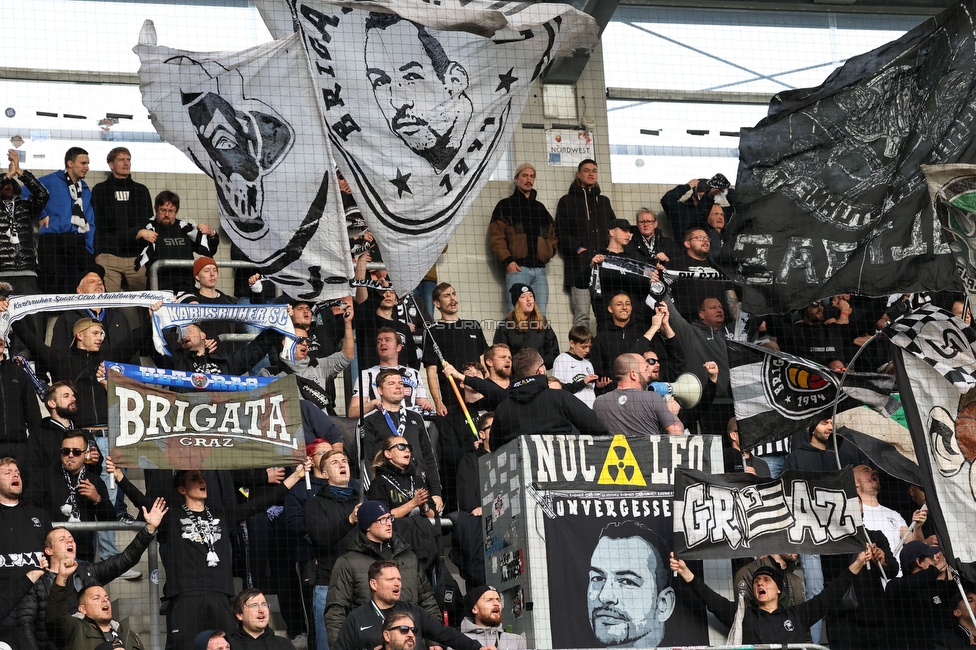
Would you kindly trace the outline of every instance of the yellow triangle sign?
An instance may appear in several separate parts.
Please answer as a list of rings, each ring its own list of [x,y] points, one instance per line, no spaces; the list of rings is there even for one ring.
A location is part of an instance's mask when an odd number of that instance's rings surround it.
[[[624,435],[616,434],[612,441],[598,480],[598,484],[607,485],[645,486],[647,485],[634,455]]]

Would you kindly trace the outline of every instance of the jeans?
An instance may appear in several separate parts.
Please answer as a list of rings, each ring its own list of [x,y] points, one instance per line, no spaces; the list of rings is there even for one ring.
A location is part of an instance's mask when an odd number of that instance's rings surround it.
[[[328,585],[315,585],[313,591],[312,606],[312,610],[314,621],[315,637],[316,641],[315,650],[329,650],[328,635],[324,618],[328,589]]]
[[[115,542],[115,531],[99,531],[95,533],[96,551],[98,560],[103,561],[119,553],[118,549]],[[105,458],[109,452],[109,441],[108,437],[96,437],[95,440],[97,446],[102,457],[102,471],[100,477],[105,484],[108,491],[110,500],[114,503],[116,502],[118,487],[114,482],[114,477],[110,483],[108,474],[105,470]]]
[[[808,601],[823,591],[824,585],[824,578],[820,555],[801,555],[801,561],[803,569],[806,600]],[[820,638],[822,621],[817,621],[810,629],[812,640],[814,644],[818,644]]]
[[[782,453],[775,453],[773,454],[768,454],[760,457],[767,463],[769,468],[771,477],[774,478],[778,478],[782,472],[785,462],[785,460],[788,454]]]
[[[418,286],[414,289],[413,294],[419,303],[423,304],[427,312],[427,317],[431,319],[435,317],[432,293],[437,283],[430,280],[422,280]]]
[[[513,308],[510,291],[511,287],[518,283],[522,283],[527,285],[532,289],[535,299],[535,301],[544,316],[547,312],[547,308],[549,296],[549,290],[547,278],[544,267],[522,267],[520,271],[506,274],[506,298],[509,311]]]
[[[570,291],[571,309],[573,317],[573,326],[583,326],[590,327],[590,316],[591,302],[589,289],[579,289],[571,286]]]

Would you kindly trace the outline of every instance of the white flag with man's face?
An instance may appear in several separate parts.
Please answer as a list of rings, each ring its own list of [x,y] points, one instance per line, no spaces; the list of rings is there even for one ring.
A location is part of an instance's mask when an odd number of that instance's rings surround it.
[[[341,170],[378,242],[395,287],[401,295],[415,287],[433,265],[494,170],[511,139],[533,84],[554,58],[594,47],[597,41],[597,25],[591,17],[563,4],[453,0],[430,3],[387,0],[352,2],[257,0],[256,4],[275,38],[285,37],[297,25],[307,53],[321,111]]]
[[[290,295],[326,299],[349,293],[341,284],[351,275],[348,243],[331,169],[334,163],[350,183],[355,198],[377,240],[395,287],[401,295],[413,289],[430,269],[493,172],[512,137],[533,84],[555,58],[595,47],[598,29],[594,19],[565,4],[444,0],[429,3],[403,0],[343,1],[257,0],[257,5],[276,42],[236,54],[203,55],[144,45],[137,47],[144,101],[162,138],[180,148],[214,180],[224,227],[241,250]]]

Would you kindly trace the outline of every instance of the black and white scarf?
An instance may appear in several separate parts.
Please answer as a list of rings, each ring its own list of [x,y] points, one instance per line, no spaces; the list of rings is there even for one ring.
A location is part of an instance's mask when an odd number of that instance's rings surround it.
[[[67,184],[72,203],[71,224],[76,227],[78,234],[87,234],[90,229],[90,225],[85,217],[83,201],[83,188],[81,179],[73,184],[66,171],[64,177]]]
[[[83,465],[74,481],[66,469],[62,467],[63,476],[68,489],[68,496],[61,508],[62,515],[69,517],[68,521],[81,521],[81,516],[77,496],[77,491],[81,481],[85,480],[86,471],[86,467]]]

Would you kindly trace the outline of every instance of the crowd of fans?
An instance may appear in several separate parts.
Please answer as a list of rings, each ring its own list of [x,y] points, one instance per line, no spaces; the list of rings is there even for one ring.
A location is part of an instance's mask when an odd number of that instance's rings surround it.
[[[293,357],[280,354],[282,335],[266,329],[246,343],[236,341],[234,325],[218,321],[191,324],[170,333],[172,356],[159,355],[151,344],[150,311],[103,307],[55,313],[51,338],[45,314],[15,321],[0,370],[0,514],[8,528],[0,540],[0,639],[17,649],[66,650],[145,647],[118,619],[103,585],[117,578],[139,579],[136,564],[157,533],[163,562],[167,649],[309,647],[354,650],[423,639],[452,648],[524,647],[524,639],[502,632],[500,593],[486,585],[479,458],[521,435],[542,433],[719,434],[726,442],[726,469],[776,477],[782,469],[837,470],[830,420],[823,421],[804,439],[741,450],[733,408],[726,340],[746,341],[793,353],[837,370],[847,367],[876,330],[923,299],[941,301],[963,316],[955,296],[832,297],[788,316],[757,318],[738,307],[738,288],[713,266],[726,224],[734,218],[735,194],[722,174],[675,187],[661,199],[672,235],[666,236],[653,209],[640,208],[634,224],[614,213],[609,197],[600,193],[597,164],[587,159],[557,207],[555,220],[536,196],[534,167],[519,165],[512,196],[497,203],[487,239],[505,274],[510,311],[496,326],[491,346],[479,322],[462,318],[458,289],[443,281],[415,301],[399,300],[385,271],[375,269],[383,257],[346,184],[341,182],[355,272],[354,295],[325,305],[285,298],[298,340]],[[108,153],[109,176],[89,190],[87,152],[69,148],[64,170],[36,179],[10,151],[7,175],[0,177],[0,312],[11,295],[143,291],[156,261],[183,260],[186,265],[157,268],[158,288],[173,291],[179,301],[207,304],[275,302],[270,283],[253,271],[238,274],[234,296],[218,290],[220,237],[213,227],[179,219],[180,196],[166,189],[155,196],[132,178],[130,151],[120,147]],[[841,465],[853,465],[873,546],[856,560],[778,555],[760,559],[756,611],[791,611],[832,581],[857,595],[857,608],[806,607],[795,634],[782,637],[757,612],[744,642],[806,641],[810,625],[826,613],[831,647],[946,647],[973,643],[976,628],[963,607],[927,523],[919,488],[888,482],[892,509],[879,504],[880,479],[860,450],[841,442]],[[138,362],[147,357],[160,368],[208,373],[297,377],[308,459],[297,467],[239,471],[147,470],[140,488],[109,457],[104,361]],[[567,341],[560,343],[546,314],[549,295],[546,265],[560,252],[574,317]],[[443,596],[451,581],[441,562],[439,519],[450,516],[454,523],[452,557],[466,583],[464,602]],[[116,548],[114,533],[70,533],[61,522],[134,520],[146,522],[123,551]],[[687,372],[699,377],[703,398],[688,409],[653,389]],[[730,611],[678,558],[671,566],[724,622]],[[884,371],[889,361],[885,345],[873,342],[857,360],[857,368]],[[271,632],[268,594],[276,594],[290,641]],[[336,380],[346,368],[352,376],[349,404],[338,404]],[[889,584],[860,569],[868,558],[888,568]],[[348,435],[350,418],[360,420],[361,439]],[[926,615],[926,625],[912,623],[912,613]],[[237,594],[235,576],[248,587]]]

